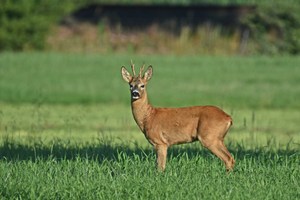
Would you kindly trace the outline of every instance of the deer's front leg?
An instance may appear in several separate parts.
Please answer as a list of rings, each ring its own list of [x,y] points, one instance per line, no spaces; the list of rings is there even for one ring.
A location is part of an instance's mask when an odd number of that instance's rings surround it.
[[[167,155],[167,148],[169,148],[165,145],[158,145],[154,148],[156,149],[157,157],[157,167],[159,171],[163,171],[165,170]]]

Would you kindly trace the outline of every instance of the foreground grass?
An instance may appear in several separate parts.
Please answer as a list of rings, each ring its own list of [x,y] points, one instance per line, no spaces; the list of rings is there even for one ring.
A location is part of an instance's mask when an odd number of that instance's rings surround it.
[[[269,148],[257,148],[253,150],[247,150],[241,146],[230,146],[230,150],[236,158],[237,164],[234,172],[226,175],[224,167],[218,160],[207,151],[193,145],[187,145],[170,149],[169,154],[167,168],[164,173],[160,173],[155,170],[155,156],[152,150],[147,148],[130,147],[125,144],[111,145],[109,141],[102,141],[97,143],[82,145],[71,145],[67,143],[56,143],[50,147],[46,147],[37,143],[32,146],[6,142],[0,149],[1,154],[0,169],[0,195],[2,199],[82,199],[82,196],[86,199],[148,199],[236,199],[298,199],[300,191],[300,171],[299,164],[300,160],[299,151],[286,149],[273,151]]]
[[[172,147],[169,151],[166,173],[158,173],[155,168],[155,153],[133,121],[129,107],[122,104],[74,105],[63,106],[59,105],[11,104],[1,103],[0,174],[0,195],[2,199],[83,199],[116,199],[218,199],[299,199],[300,187],[300,158],[299,151],[298,112],[291,110],[243,110],[233,111],[234,126],[225,141],[236,160],[236,167],[233,173],[226,174],[224,166],[216,157],[196,143]]]

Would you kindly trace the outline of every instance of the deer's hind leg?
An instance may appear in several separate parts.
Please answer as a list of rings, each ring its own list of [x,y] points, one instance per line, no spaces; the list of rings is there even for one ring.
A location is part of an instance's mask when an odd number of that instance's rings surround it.
[[[223,161],[226,167],[227,171],[229,171],[233,169],[235,163],[234,158],[233,158],[224,144],[223,140],[230,126],[231,125],[226,125],[225,127],[219,126],[217,127],[219,128],[211,128],[207,127],[202,129],[198,136],[199,141],[200,140],[204,147],[208,149],[220,159]]]
[[[218,141],[209,146],[207,148],[219,158],[224,162],[227,171],[231,171],[233,169],[234,165],[235,162],[233,158],[225,146],[223,142],[224,141]]]
[[[234,159],[226,147],[223,141],[220,141],[219,147],[224,154],[226,154],[229,159],[229,162],[224,164],[226,165],[226,168],[229,171],[233,170],[235,164],[235,160]]]

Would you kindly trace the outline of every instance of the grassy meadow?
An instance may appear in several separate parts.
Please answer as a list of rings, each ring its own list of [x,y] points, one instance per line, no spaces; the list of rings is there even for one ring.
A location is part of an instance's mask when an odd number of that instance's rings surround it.
[[[300,193],[300,130],[299,126],[300,116],[300,57],[283,56],[279,57],[239,57],[132,55],[118,54],[99,55],[43,53],[1,53],[0,61],[0,199],[164,199],[300,199]],[[234,124],[225,141],[236,160],[236,169],[231,173],[226,175],[224,165],[208,151],[196,143],[171,147],[169,151],[167,166],[165,173],[158,173],[155,168],[155,153],[135,124],[131,114],[129,88],[120,76],[120,68],[123,64],[129,69],[130,58],[139,66],[143,64],[153,65],[154,74],[147,88],[150,101],[154,106],[178,107],[192,105],[217,105],[233,116]]]

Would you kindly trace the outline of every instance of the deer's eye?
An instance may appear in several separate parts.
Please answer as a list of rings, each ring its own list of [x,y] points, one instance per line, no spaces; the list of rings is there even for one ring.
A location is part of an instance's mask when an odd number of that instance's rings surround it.
[[[133,85],[132,84],[129,85],[130,87],[131,90],[133,87]]]
[[[142,88],[143,88],[146,86],[144,85],[139,86]]]

